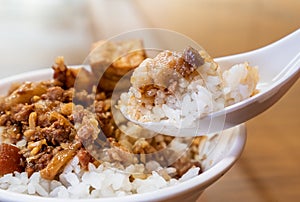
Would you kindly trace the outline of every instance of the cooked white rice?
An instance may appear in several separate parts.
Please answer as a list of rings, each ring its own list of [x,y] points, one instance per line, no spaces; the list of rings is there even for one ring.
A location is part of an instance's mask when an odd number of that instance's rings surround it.
[[[6,190],[14,192],[32,195],[37,195],[45,197],[66,198],[88,198],[111,197],[116,197],[153,191],[169,186],[174,185],[192,178],[198,175],[200,168],[192,168],[187,172],[178,180],[173,178],[167,182],[159,173],[160,168],[158,167],[157,171],[153,171],[151,175],[145,179],[135,179],[132,183],[129,176],[133,173],[138,173],[146,168],[142,164],[129,166],[123,170],[117,169],[108,163],[101,164],[97,169],[91,162],[89,165],[89,171],[83,171],[80,167],[78,157],[74,157],[74,159],[70,162],[59,176],[59,181],[55,180],[46,180],[41,177],[39,172],[35,172],[29,178],[26,172],[21,173],[7,174],[0,178],[0,188]],[[165,172],[173,172],[172,168],[167,168]],[[153,166],[153,162],[149,162],[147,166]]]
[[[166,120],[178,128],[192,127],[196,120],[212,112],[220,110],[229,105],[233,104],[249,97],[255,93],[256,86],[258,79],[258,71],[256,67],[252,67],[245,63],[235,65],[227,70],[222,71],[217,63],[205,52],[201,50],[200,54],[204,59],[204,64],[197,68],[198,75],[188,78],[177,76],[175,70],[169,64],[177,63],[179,53],[172,53],[169,51],[165,51],[152,58],[148,58],[135,69],[131,78],[132,85],[127,93],[123,93],[118,104],[120,109],[126,117],[139,122],[157,122]],[[152,89],[145,92],[140,89],[147,85],[160,86],[171,91],[171,93],[166,93],[160,89]],[[170,86],[165,85],[174,78],[174,84],[177,86],[175,90]],[[154,101],[145,98],[145,94],[149,94],[154,97]],[[170,78],[170,75],[176,75],[176,76]],[[168,61],[173,60],[175,61],[172,63]]]

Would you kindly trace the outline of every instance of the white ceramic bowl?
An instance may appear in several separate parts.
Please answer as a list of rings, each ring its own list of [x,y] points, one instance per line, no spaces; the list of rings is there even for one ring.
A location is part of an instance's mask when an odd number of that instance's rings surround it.
[[[44,201],[55,202],[72,201],[111,202],[138,201],[195,201],[205,189],[211,185],[227,172],[234,164],[242,153],[246,140],[246,129],[244,124],[243,124],[222,132],[218,136],[210,137],[205,145],[204,150],[207,156],[206,160],[202,162],[204,172],[198,176],[176,185],[161,189],[160,190],[143,194],[139,194],[122,197],[91,199],[81,199],[76,200],[72,199],[68,200],[64,199],[47,198],[14,193],[9,191],[1,190],[0,188],[0,201],[19,201],[25,202]],[[51,79],[52,75],[52,69],[44,69],[42,70],[34,71],[0,80],[0,95],[5,95],[11,84],[15,82],[32,81],[38,81]]]

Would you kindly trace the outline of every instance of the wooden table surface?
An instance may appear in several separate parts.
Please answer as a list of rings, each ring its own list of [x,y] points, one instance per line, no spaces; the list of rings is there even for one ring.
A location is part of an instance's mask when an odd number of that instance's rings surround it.
[[[23,66],[32,67],[39,65],[49,65],[56,55],[65,55],[69,64],[75,64],[83,60],[87,53],[91,42],[109,37],[132,29],[146,27],[157,27],[174,30],[190,37],[203,46],[214,57],[228,55],[255,49],[275,41],[295,30],[300,28],[300,0],[166,0],[162,1],[156,0],[141,1],[137,0],[125,1],[118,0],[112,1],[89,0],[84,3],[75,0],[72,5],[66,1],[42,1],[49,3],[44,6],[38,1],[27,1],[27,7],[23,4],[18,8],[25,17],[19,22],[21,14],[12,12],[17,4],[10,3],[17,1],[10,0],[0,6],[1,13],[0,26],[0,41],[2,45],[0,49],[0,58],[2,62],[0,77],[27,70],[14,68]],[[267,111],[247,123],[248,137],[245,149],[241,157],[231,170],[205,192],[197,201],[206,202],[232,201],[234,202],[247,201],[251,202],[300,201],[300,82],[299,80],[282,99]],[[60,9],[65,7],[72,8],[68,10]],[[8,7],[11,11],[4,12]],[[23,33],[22,37],[16,33]],[[31,12],[22,12],[27,9]],[[38,18],[39,14],[43,18]],[[1,9],[4,4],[5,8]]]

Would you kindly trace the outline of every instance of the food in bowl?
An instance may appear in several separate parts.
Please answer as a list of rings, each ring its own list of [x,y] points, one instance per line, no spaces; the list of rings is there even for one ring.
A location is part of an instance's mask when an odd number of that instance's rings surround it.
[[[13,84],[6,95],[0,98],[0,111],[1,139],[0,162],[13,164],[7,167],[0,166],[0,188],[26,194],[53,197],[64,197],[75,198],[120,196],[151,191],[175,184],[202,173],[200,160],[205,157],[198,153],[206,141],[207,137],[183,138],[176,138],[161,134],[151,138],[140,138],[137,134],[145,131],[132,123],[125,122],[118,128],[114,122],[113,115],[111,111],[111,85],[108,89],[98,88],[90,83],[94,80],[93,74],[83,68],[70,68],[65,65],[63,57],[58,57],[53,66],[53,80],[35,81],[29,81]]]
[[[112,87],[117,81],[107,87],[94,85],[95,66],[92,73],[82,68],[72,68],[65,65],[63,57],[57,58],[53,67],[53,80],[33,81],[28,81],[12,85],[6,96],[1,97],[0,102],[1,147],[0,152],[0,163],[11,165],[6,167],[0,165],[0,189],[31,195],[60,198],[93,198],[119,196],[138,194],[158,190],[162,188],[178,184],[199,175],[207,168],[213,164],[213,160],[206,158],[216,145],[220,134],[211,134],[207,136],[188,138],[174,137],[162,134],[156,134],[152,137],[141,137],[141,133],[151,133],[124,119],[118,126],[115,122],[112,110],[114,104],[111,99]],[[113,71],[104,71],[107,76]],[[124,74],[130,69],[126,67]],[[128,61],[120,59],[119,61]]]

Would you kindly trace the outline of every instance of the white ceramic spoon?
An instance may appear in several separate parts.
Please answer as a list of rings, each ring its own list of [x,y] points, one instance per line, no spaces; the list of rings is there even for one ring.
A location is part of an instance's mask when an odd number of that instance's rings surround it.
[[[195,126],[188,128],[183,128],[178,125],[175,125],[166,120],[158,122],[138,122],[135,120],[130,120],[133,122],[147,129],[160,133],[175,136],[195,136],[213,133],[226,129],[245,122],[263,112],[279,100],[298,79],[300,74],[300,29],[291,34],[272,44],[256,50],[244,53],[215,59],[222,68],[228,68],[235,64],[242,63],[246,61],[259,67],[260,80],[258,85],[259,93],[250,98],[225,108],[223,110],[212,113],[207,116],[197,120]]]

